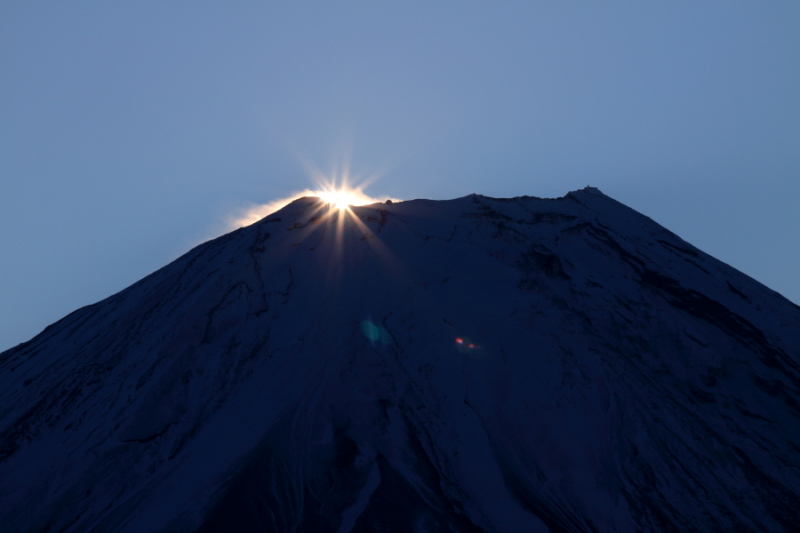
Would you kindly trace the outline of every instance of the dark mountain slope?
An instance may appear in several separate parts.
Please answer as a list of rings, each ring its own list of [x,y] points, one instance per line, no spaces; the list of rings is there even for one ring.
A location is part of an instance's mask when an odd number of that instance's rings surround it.
[[[800,307],[693,247],[654,222],[589,187],[559,199],[467,197],[443,202],[421,200],[353,208],[354,217],[333,211],[312,198],[301,199],[261,221],[204,244],[118,294],[70,314],[29,341],[0,355],[0,530],[9,532],[328,531],[582,532],[587,531],[796,531],[800,494]]]

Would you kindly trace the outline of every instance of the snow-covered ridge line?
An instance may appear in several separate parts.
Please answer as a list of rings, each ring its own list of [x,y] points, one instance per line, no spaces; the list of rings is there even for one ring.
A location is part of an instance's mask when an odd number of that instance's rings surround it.
[[[470,196],[446,201],[415,200],[350,208],[352,214],[336,213],[314,198],[302,198],[260,221],[203,244],[116,295],[72,313],[30,341],[0,354],[0,522],[7,531],[376,531],[703,531],[791,531],[800,505],[800,309],[776,293],[702,252],[646,217],[589,187],[555,199]]]

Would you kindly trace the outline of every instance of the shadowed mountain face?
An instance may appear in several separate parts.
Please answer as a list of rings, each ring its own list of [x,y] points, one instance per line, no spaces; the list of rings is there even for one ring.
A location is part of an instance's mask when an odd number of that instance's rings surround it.
[[[301,199],[257,223],[204,244],[118,294],[70,314],[30,341],[0,354],[0,528],[5,532],[472,532],[796,531],[800,498],[800,307],[688,244],[655,223],[589,187],[558,199],[469,197],[439,202],[420,200],[335,211],[313,199]]]

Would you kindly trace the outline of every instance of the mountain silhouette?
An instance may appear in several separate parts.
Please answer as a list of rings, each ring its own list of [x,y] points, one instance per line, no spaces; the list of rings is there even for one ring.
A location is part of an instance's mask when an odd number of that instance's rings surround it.
[[[798,531],[800,503],[800,307],[689,244],[646,217],[589,187],[557,199],[467,197],[446,201],[413,200],[338,210],[315,198],[302,198],[256,223],[203,244],[121,292],[68,315],[31,340],[0,354],[0,532],[355,532],[733,532]]]

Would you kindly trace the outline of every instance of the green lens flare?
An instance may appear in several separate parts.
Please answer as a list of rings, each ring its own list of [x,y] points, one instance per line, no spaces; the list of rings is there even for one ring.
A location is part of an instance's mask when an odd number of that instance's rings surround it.
[[[380,340],[381,336],[381,328],[373,323],[369,320],[365,320],[361,322],[361,328],[363,333],[370,341],[375,342]]]
[[[376,325],[372,321],[367,319],[362,321],[360,325],[363,333],[373,344],[377,342],[384,344],[391,344],[393,341],[391,336],[388,331],[384,327]]]

